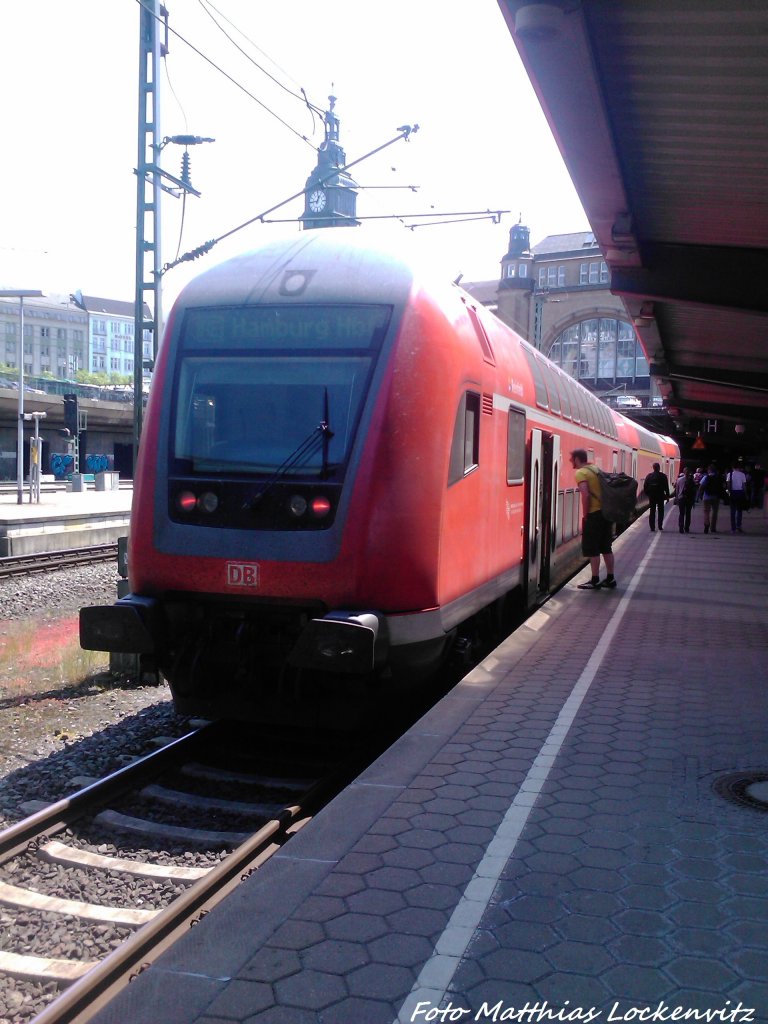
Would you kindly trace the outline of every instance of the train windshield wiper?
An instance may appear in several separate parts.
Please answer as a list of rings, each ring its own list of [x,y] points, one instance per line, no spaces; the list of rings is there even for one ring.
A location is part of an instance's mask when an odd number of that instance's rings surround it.
[[[303,465],[322,449],[322,465],[321,474],[322,478],[326,478],[329,470],[328,453],[328,446],[333,435],[328,422],[328,395],[326,387],[324,399],[324,418],[296,448],[257,492],[252,500],[251,506],[264,498],[279,481],[287,475],[290,471]]]
[[[328,392],[328,388],[324,387],[324,407],[323,412],[324,418],[319,425],[318,429],[322,432],[322,444],[323,450],[322,461],[321,478],[326,479],[328,475],[328,470],[329,466],[328,459],[328,451],[330,441],[334,434],[330,429],[330,422]]]

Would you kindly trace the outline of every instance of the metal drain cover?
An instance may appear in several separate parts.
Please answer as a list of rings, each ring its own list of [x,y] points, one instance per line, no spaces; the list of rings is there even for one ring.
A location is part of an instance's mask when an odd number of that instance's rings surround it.
[[[721,777],[713,782],[713,788],[716,793],[733,803],[761,811],[768,812],[768,771],[751,771],[734,773]]]

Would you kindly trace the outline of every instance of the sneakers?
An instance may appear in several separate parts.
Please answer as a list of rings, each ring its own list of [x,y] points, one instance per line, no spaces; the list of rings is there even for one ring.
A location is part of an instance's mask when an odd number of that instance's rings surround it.
[[[589,581],[578,585],[578,589],[587,590],[596,590],[600,589],[602,585],[600,581],[592,579]]]
[[[613,578],[602,580],[604,581],[590,579],[588,582],[577,585],[577,588],[583,590],[614,589],[617,585],[615,578]]]

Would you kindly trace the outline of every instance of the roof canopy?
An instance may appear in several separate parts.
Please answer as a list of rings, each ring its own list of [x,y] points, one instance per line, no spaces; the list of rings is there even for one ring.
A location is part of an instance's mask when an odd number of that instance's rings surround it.
[[[717,418],[768,424],[768,119],[764,110],[768,93],[768,4],[761,0],[558,0],[543,4],[498,0],[610,270],[613,291],[623,298],[669,405],[680,410],[680,419]]]

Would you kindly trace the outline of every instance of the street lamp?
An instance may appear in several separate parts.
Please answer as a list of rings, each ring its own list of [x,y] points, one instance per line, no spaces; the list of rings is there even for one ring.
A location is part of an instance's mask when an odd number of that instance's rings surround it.
[[[0,298],[19,298],[20,325],[19,356],[18,411],[17,450],[17,504],[23,504],[23,466],[24,444],[24,298],[43,297],[44,293],[38,290],[15,290],[0,290]]]

